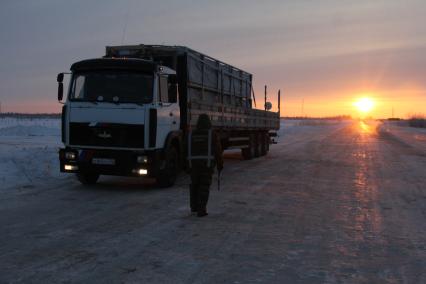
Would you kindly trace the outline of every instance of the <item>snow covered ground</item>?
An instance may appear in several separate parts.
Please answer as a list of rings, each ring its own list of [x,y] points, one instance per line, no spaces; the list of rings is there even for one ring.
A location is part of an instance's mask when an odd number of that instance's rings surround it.
[[[379,132],[380,130],[383,134],[392,135],[393,138],[405,144],[415,148],[422,151],[426,151],[426,128],[419,128],[409,127],[407,123],[403,121],[401,122],[397,122],[385,121],[380,127]]]
[[[44,119],[14,118],[6,117],[0,119],[0,189],[21,188],[29,188],[46,183],[50,183],[72,177],[70,175],[59,173],[58,149],[61,145],[60,136],[60,119]],[[302,134],[311,135],[315,130],[322,131],[322,128],[316,126],[325,126],[334,127],[340,124],[345,124],[346,122],[324,120],[282,120],[279,133],[278,143],[291,144],[303,141],[309,138]]]
[[[30,188],[68,178],[72,178],[72,175],[59,173],[58,149],[61,145],[60,130],[60,119],[42,119],[16,118],[6,117],[0,119],[0,188],[5,190],[15,188]],[[341,122],[335,121],[293,120],[282,120],[278,141],[280,143],[292,143],[301,142],[306,139],[304,132],[308,135],[317,129],[322,132],[322,128],[316,126],[328,126],[333,127]]]
[[[3,190],[0,199],[0,283],[56,283],[67,282],[98,283],[394,283],[426,283],[426,233],[425,152],[411,143],[421,143],[424,131],[371,121],[341,121],[283,120],[278,145],[272,145],[267,156],[243,162],[240,155],[226,154],[220,192],[216,191],[216,180],[213,185],[208,206],[209,216],[201,220],[190,214],[188,200],[189,175],[182,174],[174,187],[163,189],[153,188],[139,179],[130,180],[119,177],[103,177],[95,187],[85,187],[75,181],[71,175],[64,175],[68,180],[58,173],[56,148],[60,145],[59,121],[10,122],[0,133],[0,152],[1,170],[11,170],[8,190]],[[28,136],[29,130],[39,128],[46,135]],[[1,178],[9,178],[4,171]]]
[[[62,174],[59,172],[58,149],[61,145],[60,132],[60,119],[23,119],[6,117],[0,119],[0,189],[23,188],[30,188],[68,178],[72,178],[72,175]],[[318,135],[322,132],[327,133],[323,128],[332,128],[341,127],[351,122],[349,121],[325,120],[282,120],[277,143],[287,145],[302,143],[309,140],[309,137]],[[380,128],[380,131],[390,133],[405,143],[413,144],[416,147],[421,147],[426,148],[426,129],[403,127],[396,123],[385,122]]]
[[[59,172],[59,164],[57,152],[61,144],[60,137],[60,119],[23,119],[6,117],[0,119],[0,188],[5,190],[13,188],[29,188],[44,184],[53,182],[59,179],[68,178]]]

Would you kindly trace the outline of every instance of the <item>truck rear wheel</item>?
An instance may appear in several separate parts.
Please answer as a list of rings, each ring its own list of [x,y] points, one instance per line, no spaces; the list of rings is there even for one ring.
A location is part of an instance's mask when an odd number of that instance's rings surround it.
[[[259,152],[260,156],[265,156],[266,154],[266,149],[265,136],[262,132],[260,133],[259,134],[259,139],[260,143],[259,148],[260,148]]]
[[[264,156],[267,154],[268,148],[267,150],[268,143],[267,138],[267,134],[263,133],[261,133],[260,136],[260,142],[261,140],[260,149],[260,156]]]
[[[256,157],[257,150],[256,149],[257,145],[256,140],[256,136],[254,133],[250,133],[249,136],[249,143],[247,148],[242,148],[242,155],[245,160],[250,160]]]
[[[269,152],[270,146],[270,136],[268,131],[266,134],[265,140],[266,138],[266,151]]]
[[[100,175],[96,173],[78,173],[76,174],[77,178],[81,184],[86,185],[95,185],[98,180]]]
[[[179,167],[179,159],[177,151],[175,147],[171,146],[166,150],[165,157],[165,164],[164,169],[160,169],[159,173],[156,179],[156,182],[159,187],[164,188],[173,186],[176,180]]]
[[[250,146],[246,148],[242,148],[241,150],[243,159],[245,160],[249,160],[252,159],[250,148]]]
[[[260,132],[256,132],[255,134],[254,132],[254,157],[260,157],[262,154],[262,134]]]

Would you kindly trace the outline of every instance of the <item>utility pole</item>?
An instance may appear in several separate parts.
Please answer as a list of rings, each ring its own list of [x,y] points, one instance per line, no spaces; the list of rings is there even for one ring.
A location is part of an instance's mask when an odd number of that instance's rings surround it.
[[[265,85],[264,96],[264,101],[265,99],[264,106],[265,111],[266,110],[267,96],[267,85]]]
[[[279,90],[278,93],[278,112],[280,118],[281,112],[281,90]]]
[[[305,116],[304,115],[304,98],[302,99],[301,108],[301,117]]]
[[[392,118],[394,118],[394,107],[392,107]]]

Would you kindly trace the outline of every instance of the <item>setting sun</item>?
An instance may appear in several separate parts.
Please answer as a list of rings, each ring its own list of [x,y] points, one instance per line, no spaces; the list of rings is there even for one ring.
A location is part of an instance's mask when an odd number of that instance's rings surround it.
[[[371,111],[374,107],[375,103],[374,102],[371,98],[365,97],[363,98],[361,98],[354,103],[354,105],[359,111],[363,113],[367,113]]]

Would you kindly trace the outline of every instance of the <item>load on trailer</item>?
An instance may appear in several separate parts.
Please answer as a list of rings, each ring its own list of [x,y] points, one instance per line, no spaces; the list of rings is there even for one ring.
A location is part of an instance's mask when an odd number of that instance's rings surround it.
[[[102,58],[84,60],[71,65],[71,79],[67,98],[62,110],[62,141],[65,147],[59,150],[61,172],[76,173],[79,180],[84,184],[95,184],[100,175],[143,176],[156,178],[159,185],[164,187],[174,185],[178,171],[185,165],[184,141],[188,131],[195,125],[200,114],[207,114],[211,119],[213,127],[219,134],[224,149],[240,148],[245,159],[250,159],[268,154],[271,138],[279,128],[279,112],[254,109],[252,105],[252,75],[244,71],[200,53],[186,47],[178,46],[146,45],[106,47],[106,55]],[[64,72],[58,75],[58,100],[62,101]]]

